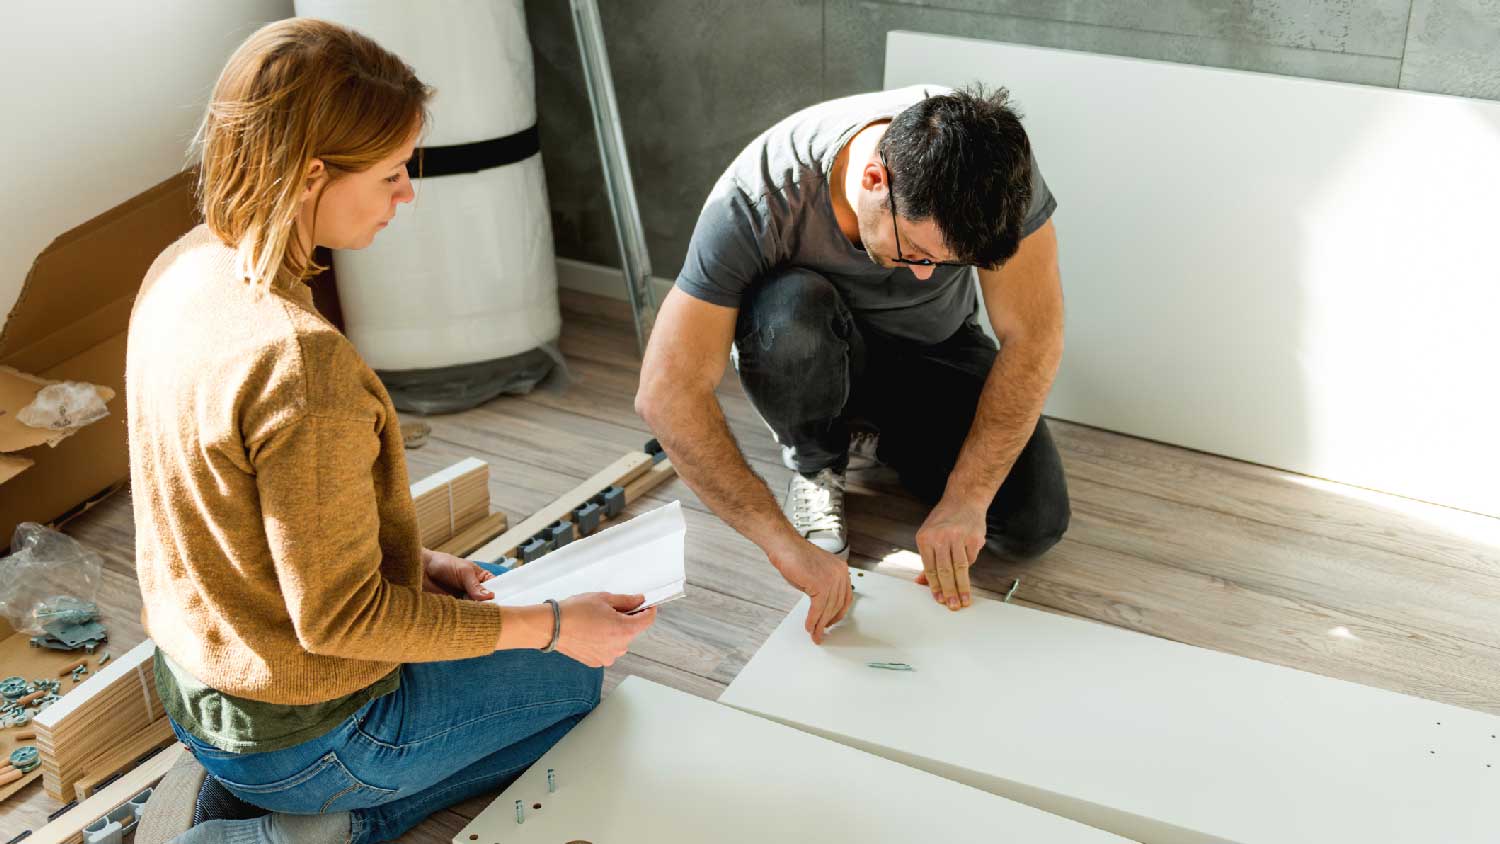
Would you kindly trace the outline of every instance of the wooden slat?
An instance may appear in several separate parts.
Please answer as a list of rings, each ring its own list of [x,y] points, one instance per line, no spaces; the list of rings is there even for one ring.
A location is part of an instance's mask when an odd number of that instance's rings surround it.
[[[630,503],[648,494],[657,487],[676,476],[674,468],[670,460],[663,459],[652,465],[650,469],[639,477],[625,485],[624,489],[626,502]]]
[[[138,767],[37,831],[27,840],[29,844],[81,844],[83,829],[94,821],[126,803],[142,790],[158,782],[186,750],[181,744],[173,744]]]
[[[651,466],[652,457],[642,451],[623,456],[499,537],[474,552],[471,557],[486,562],[494,562],[513,552],[517,545],[534,535],[543,528],[570,515],[573,509],[587,502],[589,498],[611,485],[627,484],[646,472]]]

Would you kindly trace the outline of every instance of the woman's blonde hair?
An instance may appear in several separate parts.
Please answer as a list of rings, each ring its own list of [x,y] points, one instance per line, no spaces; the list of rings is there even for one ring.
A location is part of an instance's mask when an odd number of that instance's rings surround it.
[[[312,261],[312,243],[302,244],[296,232],[307,170],[314,157],[322,161],[331,179],[365,170],[395,153],[415,129],[427,121],[426,105],[431,93],[406,63],[365,36],[335,24],[307,18],[292,18],[268,24],[249,37],[232,55],[219,78],[192,147],[199,164],[198,201],[207,225],[221,241],[237,248],[237,272],[261,290],[280,279],[301,280],[323,269]]]

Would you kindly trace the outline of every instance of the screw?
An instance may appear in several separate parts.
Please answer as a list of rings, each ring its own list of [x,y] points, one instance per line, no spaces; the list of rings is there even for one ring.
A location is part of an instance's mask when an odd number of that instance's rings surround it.
[[[515,802],[516,820],[517,824],[524,824],[524,810],[522,800],[516,800]]]
[[[555,774],[555,769],[549,768],[547,771],[547,779],[548,793],[555,793],[556,789]]]

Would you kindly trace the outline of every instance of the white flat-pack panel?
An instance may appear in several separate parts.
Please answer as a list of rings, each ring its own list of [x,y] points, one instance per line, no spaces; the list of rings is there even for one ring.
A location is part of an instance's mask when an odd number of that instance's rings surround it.
[[[874,573],[857,577],[853,614],[818,647],[801,628],[807,605],[794,608],[719,701],[1149,844],[1330,844],[1334,842],[1397,844],[1494,844],[1500,824],[1500,718],[978,597],[972,607],[955,614],[933,602],[926,587]],[[873,669],[868,661],[907,663],[910,673]]]
[[[635,677],[625,679],[598,707],[454,838],[455,844],[562,844],[582,841],[597,844],[718,844],[784,842],[846,842],[904,844],[921,841],[1050,844],[1123,844],[1116,836]],[[548,793],[547,769],[556,770],[556,793]],[[523,801],[524,823],[516,823],[516,800]]]
[[[4,49],[0,53],[0,76],[6,80],[0,157],[7,163],[0,173],[0,195],[6,198],[4,225],[0,225],[0,315],[9,314],[35,257],[58,236],[180,172],[187,164],[189,146],[218,75],[234,49],[261,25],[293,14],[293,0],[239,0],[214,4],[194,0],[155,0],[145,3],[4,3]]]
[[[1059,201],[1056,217],[1067,309],[1066,354],[1046,412],[1060,418],[1493,515],[1500,515],[1500,437],[1493,436],[1500,403],[1494,384],[1494,322],[1500,311],[1500,102],[910,33],[890,33],[884,84],[1006,85],[1018,103],[1043,172]]]
[[[685,522],[679,501],[675,501],[570,543],[534,561],[483,582],[493,595],[489,601],[503,607],[524,607],[551,599],[562,601],[582,593],[597,592],[644,596],[639,611],[682,596],[685,588]]]

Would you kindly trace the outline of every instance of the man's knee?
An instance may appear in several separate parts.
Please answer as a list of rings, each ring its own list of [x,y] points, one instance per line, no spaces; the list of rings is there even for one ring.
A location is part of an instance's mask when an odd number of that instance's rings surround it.
[[[741,357],[752,357],[781,371],[792,371],[789,367],[805,367],[823,360],[841,361],[844,353],[843,341],[848,337],[849,312],[831,282],[816,272],[801,268],[784,268],[757,282],[741,307],[736,329],[736,342]]]
[[[998,520],[991,518],[987,535],[987,546],[994,551],[1008,557],[1026,559],[1040,556],[1059,542],[1068,529],[1071,518],[1071,509],[1068,501],[1065,497],[1058,501],[1017,512],[1008,513]]]

